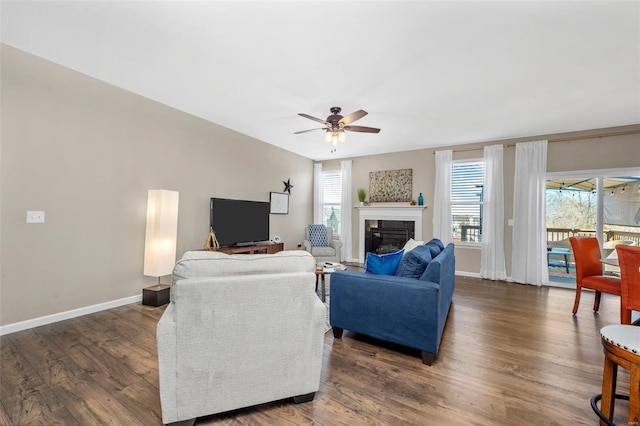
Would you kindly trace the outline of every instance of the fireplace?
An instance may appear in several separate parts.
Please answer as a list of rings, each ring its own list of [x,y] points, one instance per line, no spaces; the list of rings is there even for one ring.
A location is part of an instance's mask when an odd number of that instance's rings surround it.
[[[423,240],[422,232],[423,212],[426,206],[411,206],[407,204],[395,203],[381,203],[368,206],[357,206],[359,214],[358,233],[358,261],[363,264],[366,252],[376,250],[380,253],[393,251],[397,249],[401,249],[409,238],[413,238],[417,240]],[[371,243],[376,238],[380,239],[382,246],[371,249],[367,242]],[[365,224],[368,221],[375,224],[374,226]],[[384,230],[381,234],[380,229]]]
[[[415,223],[411,221],[381,220],[365,220],[365,252],[370,252],[378,254],[383,254],[393,252],[402,249],[405,244],[409,239],[415,237]]]

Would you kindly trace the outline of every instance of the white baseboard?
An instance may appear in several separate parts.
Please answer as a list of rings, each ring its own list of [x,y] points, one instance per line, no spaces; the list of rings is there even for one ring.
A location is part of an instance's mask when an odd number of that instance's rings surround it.
[[[469,272],[463,271],[455,271],[454,275],[461,276],[475,278],[481,278],[480,274],[478,273]]]
[[[0,326],[0,336],[40,326],[97,312],[133,303],[142,302],[142,294],[120,299],[80,308],[23,321],[2,326]]]

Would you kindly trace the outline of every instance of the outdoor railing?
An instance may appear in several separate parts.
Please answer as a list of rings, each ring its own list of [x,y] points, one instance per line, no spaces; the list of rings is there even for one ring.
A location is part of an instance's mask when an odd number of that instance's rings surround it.
[[[547,228],[547,242],[556,242],[568,240],[571,236],[596,236],[596,231],[592,229],[558,228]],[[636,246],[640,246],[640,232],[635,232],[610,230],[604,232],[602,242],[613,241],[632,241]],[[460,230],[460,241],[473,241],[478,242],[480,239],[480,226],[476,225],[461,225]]]
[[[547,228],[547,241],[550,242],[565,240],[572,236],[596,236],[596,231],[594,230],[559,228]],[[616,241],[633,241],[635,246],[640,246],[640,233],[610,230],[611,231],[605,231],[603,237],[603,242],[615,240]]]
[[[481,230],[479,225],[461,225],[461,236],[460,241],[468,241],[479,242],[480,238]]]

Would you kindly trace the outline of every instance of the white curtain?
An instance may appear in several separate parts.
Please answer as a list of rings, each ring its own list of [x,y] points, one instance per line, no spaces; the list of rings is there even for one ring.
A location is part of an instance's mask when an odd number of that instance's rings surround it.
[[[435,161],[436,169],[433,208],[433,236],[441,240],[446,245],[451,241],[452,225],[450,196],[451,192],[452,150],[435,151]]]
[[[514,203],[512,265],[512,279],[516,282],[540,286],[548,282],[548,273],[546,249],[546,200],[545,191],[547,152],[547,140],[516,144],[516,152],[514,190]]]
[[[341,249],[341,255],[340,259],[350,261],[352,256],[352,214],[353,210],[352,197],[352,160],[341,161],[342,186],[341,189],[341,218],[340,241],[342,241],[343,245]]]
[[[482,278],[494,280],[503,280],[507,278],[505,262],[504,239],[504,195],[503,172],[503,145],[484,146],[484,157],[485,169],[483,193],[482,239],[481,267],[480,274]]]
[[[323,219],[322,207],[323,205],[323,182],[322,167],[322,163],[314,163],[313,192],[313,224],[321,224]]]

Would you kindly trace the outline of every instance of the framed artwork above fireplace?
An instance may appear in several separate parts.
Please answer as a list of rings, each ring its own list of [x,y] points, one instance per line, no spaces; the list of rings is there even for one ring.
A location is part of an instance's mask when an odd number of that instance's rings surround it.
[[[399,170],[377,171],[369,173],[369,202],[373,203],[386,202],[409,202],[412,198],[412,169],[397,169]]]

